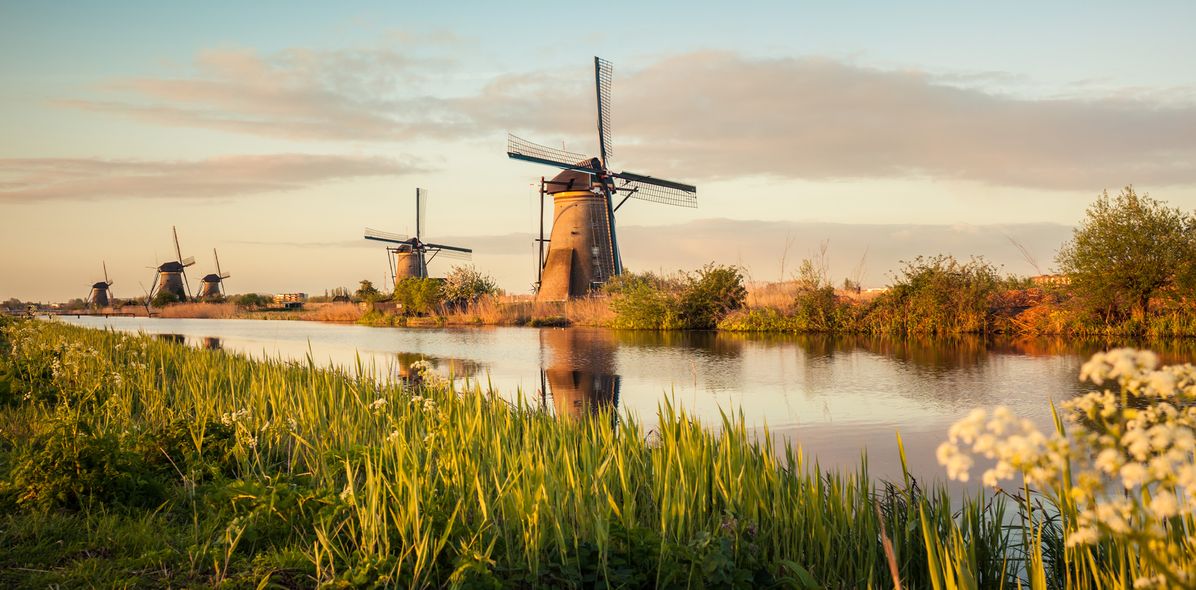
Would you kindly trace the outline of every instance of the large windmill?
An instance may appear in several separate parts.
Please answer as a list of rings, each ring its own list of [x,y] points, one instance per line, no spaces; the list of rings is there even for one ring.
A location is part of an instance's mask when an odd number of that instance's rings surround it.
[[[428,278],[427,263],[439,255],[449,258],[467,260],[471,258],[472,249],[422,241],[425,226],[428,190],[416,188],[416,220],[414,237],[366,228],[364,234],[365,239],[395,244],[387,247],[389,268],[394,282],[409,278]]]
[[[172,226],[173,237],[176,254],[176,260],[163,263],[157,266],[155,277],[149,296],[151,300],[159,293],[164,292],[172,293],[180,301],[187,301],[189,297],[189,288],[185,275],[185,268],[195,265],[195,259],[192,257],[182,258],[176,228]]]
[[[97,309],[107,307],[111,304],[111,299],[110,288],[113,283],[108,277],[106,269],[106,262],[103,263],[104,280],[93,284],[87,298],[87,302],[89,306]]]
[[[213,250],[216,267],[216,273],[208,274],[202,277],[198,299],[203,300],[220,299],[225,293],[223,286],[223,279],[230,278],[230,274],[221,270],[219,259],[215,248]]]
[[[552,194],[554,203],[553,222],[547,256],[543,252],[543,207],[541,207],[541,276],[537,300],[559,300],[586,295],[613,277],[622,273],[622,263],[615,228],[615,212],[630,198],[686,207],[696,207],[696,187],[641,174],[612,170],[609,166],[613,153],[611,137],[611,95],[612,67],[609,61],[594,57],[599,155],[595,157],[536,144],[509,133],[507,154],[511,158],[558,167],[564,170],[550,180],[542,180],[541,194]]]

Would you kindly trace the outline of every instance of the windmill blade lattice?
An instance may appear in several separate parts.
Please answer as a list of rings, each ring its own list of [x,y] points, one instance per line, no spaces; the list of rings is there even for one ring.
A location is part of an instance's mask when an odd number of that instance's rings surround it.
[[[613,157],[613,144],[611,134],[611,91],[613,75],[613,68],[611,62],[595,56],[596,91],[598,108],[598,128],[600,143],[601,162],[605,165],[609,165],[608,159]]]
[[[417,188],[417,204],[416,215],[417,219],[416,230],[416,237],[419,238],[425,234],[426,221],[428,197],[428,193],[427,189]]]
[[[372,240],[396,243],[406,243],[410,241],[409,235],[389,232],[366,227],[364,231],[364,238]]]
[[[592,158],[586,155],[546,146],[529,141],[509,133],[507,153],[509,157],[555,166],[594,173],[599,172],[592,166]]]
[[[689,208],[697,208],[696,192],[687,191],[675,188],[646,183],[641,181],[623,181],[617,184],[616,190],[624,193],[631,197],[639,200]]]

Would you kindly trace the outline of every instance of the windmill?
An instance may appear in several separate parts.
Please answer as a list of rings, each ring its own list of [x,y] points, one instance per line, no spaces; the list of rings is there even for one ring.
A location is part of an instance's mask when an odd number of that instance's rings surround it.
[[[467,260],[471,258],[472,249],[426,242],[422,240],[425,222],[428,190],[416,188],[416,232],[414,237],[366,228],[364,234],[365,239],[383,242],[396,245],[387,247],[388,257],[388,267],[391,271],[391,278],[396,282],[408,278],[428,278],[427,263],[439,255],[449,258]]]
[[[216,266],[216,273],[206,275],[202,277],[198,299],[203,300],[220,299],[225,293],[223,286],[223,279],[230,278],[230,274],[221,270],[218,255],[215,248],[213,250]]]
[[[110,288],[113,283],[108,277],[106,269],[106,261],[103,263],[104,281],[94,283],[86,300],[89,306],[97,309],[107,307],[111,304],[110,295]]]
[[[696,207],[696,187],[641,174],[611,170],[609,159],[613,155],[610,115],[612,68],[609,61],[594,57],[599,156],[595,157],[536,144],[509,133],[507,152],[510,158],[558,167],[564,170],[550,180],[541,179],[540,277],[536,300],[562,300],[586,295],[613,277],[622,274],[622,262],[615,229],[615,212],[630,198],[684,207]],[[549,240],[543,240],[543,198],[545,194],[552,195],[554,204],[552,232]],[[546,241],[548,245],[547,257],[542,251]]]
[[[157,293],[166,292],[173,293],[179,301],[187,301],[189,297],[189,289],[185,275],[185,268],[195,264],[195,259],[191,257],[183,258],[177,235],[177,229],[172,225],[173,236],[176,254],[176,259],[150,268],[156,268],[156,272],[153,287],[149,294],[151,300]]]

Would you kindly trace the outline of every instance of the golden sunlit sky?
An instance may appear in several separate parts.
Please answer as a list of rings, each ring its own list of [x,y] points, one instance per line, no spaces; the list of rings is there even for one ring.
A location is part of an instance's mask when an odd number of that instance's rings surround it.
[[[218,249],[230,292],[318,292],[386,276],[384,249],[361,238],[363,227],[413,232],[415,187],[431,191],[426,239],[475,248],[474,263],[511,292],[526,292],[536,277],[532,237],[537,231],[536,181],[553,170],[506,158],[506,132],[578,152],[596,152],[593,55],[613,61],[613,167],[697,184],[700,206],[694,210],[632,201],[618,215],[624,263],[633,270],[674,270],[714,262],[742,265],[753,280],[778,280],[826,242],[832,279],[858,275],[868,287],[886,285],[900,261],[921,254],[981,255],[1020,275],[1050,271],[1056,251],[1096,195],[1128,185],[1186,210],[1196,209],[1196,6],[1191,2],[820,3],[451,3],[13,2],[0,0],[0,299],[59,300],[84,296],[106,261],[117,298],[140,295],[156,263],[173,256],[170,227],[177,226],[184,255],[199,259],[191,281],[212,270],[212,248]],[[449,262],[433,261],[432,274],[446,273]]]

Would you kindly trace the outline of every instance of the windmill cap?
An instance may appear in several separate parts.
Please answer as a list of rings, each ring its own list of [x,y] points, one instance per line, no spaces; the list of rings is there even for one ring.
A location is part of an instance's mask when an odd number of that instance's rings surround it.
[[[208,274],[202,277],[202,281],[211,283],[216,282],[220,282],[221,278],[218,274],[212,273],[213,274]]]
[[[564,170],[546,183],[545,191],[549,194],[553,194],[570,191],[589,191],[593,186],[593,179],[591,174],[584,172],[573,170]]]
[[[159,265],[158,270],[160,272],[181,272],[184,270],[184,266],[180,263],[176,261],[171,261]]]
[[[95,289],[99,289],[103,290],[108,288],[108,284],[105,282],[97,282],[93,284],[92,288]]]

